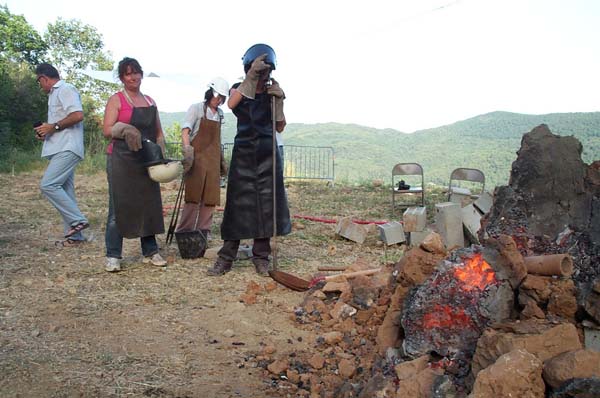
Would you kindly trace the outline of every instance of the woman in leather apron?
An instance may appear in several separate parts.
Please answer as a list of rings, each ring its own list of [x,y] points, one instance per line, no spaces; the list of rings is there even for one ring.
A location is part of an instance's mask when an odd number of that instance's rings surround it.
[[[160,188],[158,183],[151,180],[142,161],[141,148],[141,139],[147,139],[164,147],[164,137],[156,105],[152,99],[139,91],[144,72],[136,59],[125,57],[119,64],[118,69],[119,77],[124,86],[123,90],[110,97],[105,108],[103,131],[104,137],[112,139],[107,148],[107,175],[109,191],[109,208],[105,235],[106,253],[106,261],[105,270],[110,272],[119,271],[122,254],[123,238],[140,238],[141,247],[144,258],[143,262],[161,266],[166,265],[166,261],[161,257],[155,235],[164,233],[164,226]]]
[[[276,235],[285,235],[291,233],[291,226],[286,194],[283,183],[283,170],[280,154],[276,150],[276,176],[273,182],[273,118],[277,132],[282,132],[286,123],[283,114],[283,92],[276,81],[267,87],[271,70],[275,68],[275,54],[269,46],[261,44],[250,47],[243,59],[246,75],[243,82],[232,87],[228,104],[237,118],[237,129],[229,172],[225,207],[221,230],[221,234],[224,244],[213,267],[208,270],[208,275],[215,276],[229,272],[236,257],[241,239],[253,239],[252,259],[256,272],[261,275],[268,275],[270,248],[270,237],[274,235],[273,216],[273,189],[276,189]],[[276,114],[272,115],[272,100],[276,103]]]
[[[229,85],[223,78],[212,78],[208,85],[209,89],[205,92],[204,101],[193,105],[188,109],[182,127],[182,141],[184,157],[185,185],[184,203],[180,221],[175,232],[201,231],[205,237],[209,238],[215,206],[220,204],[220,177],[224,172],[221,145],[221,125],[223,121],[223,113],[219,106],[223,104],[229,91]]]

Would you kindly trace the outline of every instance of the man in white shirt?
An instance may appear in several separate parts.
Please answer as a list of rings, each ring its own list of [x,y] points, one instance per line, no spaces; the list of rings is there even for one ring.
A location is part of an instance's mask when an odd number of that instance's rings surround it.
[[[75,168],[84,156],[83,123],[83,110],[81,100],[77,89],[72,85],[60,79],[58,71],[51,64],[43,63],[36,67],[37,80],[40,86],[48,95],[48,117],[47,122],[35,127],[36,136],[39,140],[43,140],[42,156],[50,161],[40,184],[41,191],[62,216],[64,223],[64,233],[66,240],[61,242],[63,246],[74,246],[85,241],[81,231],[89,226],[88,220],[79,209],[75,196],[74,183]]]

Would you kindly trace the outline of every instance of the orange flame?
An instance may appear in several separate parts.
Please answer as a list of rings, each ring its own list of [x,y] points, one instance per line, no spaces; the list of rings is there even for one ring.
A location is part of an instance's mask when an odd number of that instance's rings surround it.
[[[468,290],[476,289],[483,290],[495,280],[495,273],[491,267],[483,258],[482,253],[476,253],[473,257],[466,259],[464,265],[455,269],[455,277],[464,283],[463,289]]]
[[[424,315],[423,320],[423,326],[426,328],[442,328],[446,329],[472,326],[473,322],[470,316],[465,313],[463,309],[459,308],[454,308],[448,305],[442,305],[436,304],[432,311]]]

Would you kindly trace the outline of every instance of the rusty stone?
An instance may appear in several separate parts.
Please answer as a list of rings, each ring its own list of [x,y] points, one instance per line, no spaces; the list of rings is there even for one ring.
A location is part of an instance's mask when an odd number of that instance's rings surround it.
[[[551,293],[550,297],[549,297],[547,310],[549,314],[556,315],[571,321],[575,321],[575,315],[578,308],[576,296],[576,289],[572,280],[560,280],[560,279],[553,282],[550,287]]]
[[[398,382],[398,388],[396,393],[396,397],[426,398],[430,398],[435,380],[444,373],[443,369],[437,369],[427,368],[417,373],[413,378],[402,380]]]
[[[349,282],[352,290],[352,300],[353,304],[360,308],[365,309],[369,308],[374,305],[376,299],[378,298],[380,289],[374,286],[371,278],[367,276],[361,276],[354,278]]]
[[[581,349],[582,347],[577,330],[573,324],[565,323],[549,328],[542,333],[534,334],[527,334],[505,333],[499,332],[493,329],[487,329],[479,339],[477,343],[476,351],[473,357],[472,366],[472,371],[475,376],[482,370],[494,363],[499,357],[515,349],[524,349],[537,357],[542,361],[544,361],[564,352]]]
[[[546,303],[551,293],[550,285],[552,282],[552,278],[543,276],[531,275],[527,275],[519,287],[519,302],[524,304],[525,298],[521,299],[521,295],[527,296],[533,299],[538,305]]]
[[[256,294],[251,294],[245,293],[240,296],[240,301],[247,305],[252,305],[257,303],[257,298]]]
[[[446,256],[447,252],[441,236],[437,232],[432,232],[426,236],[424,240],[421,242],[420,247],[427,252],[437,254],[442,256]]]
[[[331,345],[336,344],[342,341],[343,337],[343,333],[337,331],[333,331],[333,332],[324,333],[322,336],[326,344]]]
[[[419,247],[415,247],[407,251],[400,261],[396,264],[395,268],[399,271],[396,280],[404,286],[411,287],[422,283],[432,274],[435,267],[444,257],[443,255],[435,253],[430,253],[424,250]]]
[[[286,374],[287,377],[290,382],[296,384],[300,381],[300,377],[298,371],[290,369],[287,369]]]
[[[499,254],[499,258],[494,259],[492,263],[500,267],[508,273],[507,277],[510,282],[513,289],[517,288],[519,285],[527,275],[524,259],[517,247],[516,243],[512,237],[507,235],[502,234],[495,238],[489,238],[486,242],[486,246],[495,249]]]
[[[344,282],[327,282],[321,290],[325,293],[350,291],[351,289],[350,284],[346,281]]]
[[[389,347],[399,347],[401,328],[400,318],[404,300],[409,291],[409,288],[398,284],[390,300],[390,302],[384,318],[377,330],[376,342],[378,346],[378,352],[383,355]]]
[[[356,371],[356,367],[355,363],[353,359],[342,359],[338,364],[338,368],[340,376],[344,378],[352,378],[354,375]]]
[[[526,304],[524,308],[521,312],[520,315],[520,319],[530,319],[532,318],[545,319],[545,314],[542,309],[539,308],[537,304],[533,301],[531,301]]]
[[[543,372],[543,378],[554,390],[568,380],[574,378],[600,378],[600,352],[582,349],[563,353],[545,362]]]
[[[365,324],[368,320],[372,318],[372,317],[375,312],[375,308],[370,308],[366,310],[358,310],[357,313],[354,318],[355,318],[355,322],[360,325]]]
[[[368,380],[360,394],[358,398],[387,398],[395,396],[396,387],[393,380],[387,379],[381,374],[375,374]]]
[[[478,373],[470,398],[509,397],[544,397],[545,387],[542,377],[542,362],[534,355],[523,349],[515,349],[499,357],[496,362]]]
[[[325,359],[321,354],[317,353],[310,358],[308,360],[309,365],[313,368],[319,370],[317,369],[322,369],[325,363]]]
[[[430,359],[429,355],[425,355],[413,360],[397,364],[394,368],[397,376],[400,381],[410,379],[414,377],[428,366],[429,360]]]
[[[333,307],[329,312],[333,320],[339,320],[344,319],[356,313],[356,309],[348,305],[344,302],[342,300],[338,300]]]
[[[272,344],[267,344],[269,345],[265,345],[261,350],[261,355],[270,355],[274,354],[277,350],[275,346]]]
[[[278,286],[276,282],[274,281],[270,281],[264,284],[264,290],[267,292],[271,292],[277,289]]]
[[[246,292],[247,294],[251,294],[258,295],[262,291],[262,287],[256,282],[251,280],[251,281],[248,282],[246,286]]]
[[[267,370],[273,374],[278,375],[286,371],[289,367],[289,363],[287,359],[284,359],[280,360],[276,360],[267,366]]]

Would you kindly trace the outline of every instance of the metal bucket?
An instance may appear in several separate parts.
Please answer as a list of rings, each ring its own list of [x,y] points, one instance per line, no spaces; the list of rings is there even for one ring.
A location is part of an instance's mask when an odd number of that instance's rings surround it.
[[[184,232],[176,232],[174,233],[179,250],[182,259],[191,259],[203,257],[207,247],[207,236],[201,231],[188,231]]]

